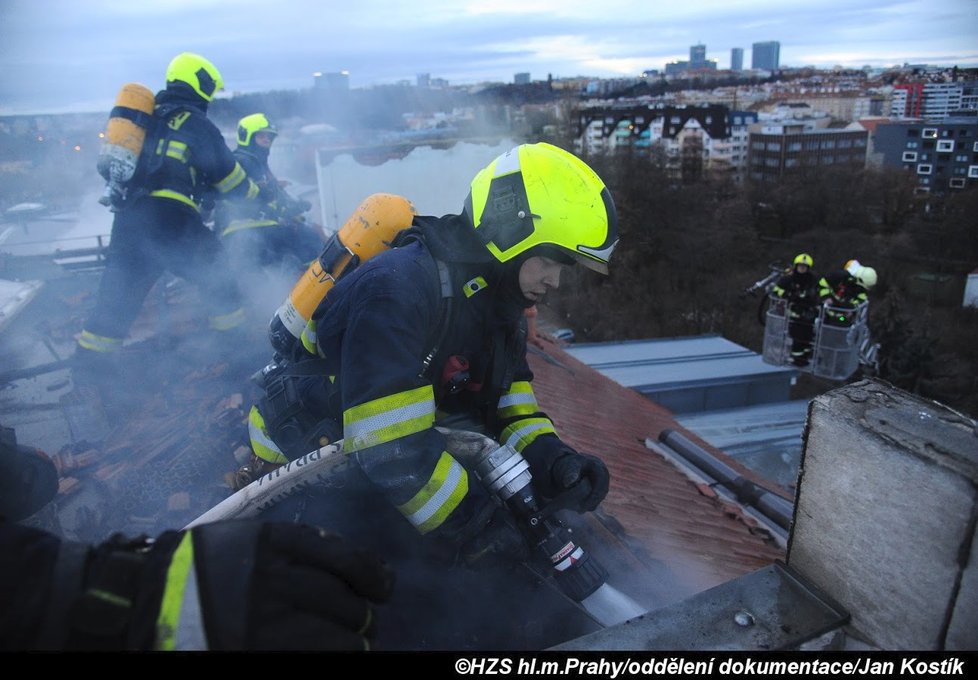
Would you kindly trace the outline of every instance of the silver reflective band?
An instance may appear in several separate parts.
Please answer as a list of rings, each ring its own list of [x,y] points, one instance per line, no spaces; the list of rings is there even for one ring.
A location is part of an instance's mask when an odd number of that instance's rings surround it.
[[[536,402],[535,396],[530,392],[514,392],[503,395],[499,400],[497,409],[503,409],[503,408],[519,404],[535,404]]]
[[[451,466],[442,485],[423,506],[413,513],[405,516],[413,526],[420,527],[437,513],[458,487],[464,475],[463,469],[457,461],[452,460]]]
[[[613,252],[619,241],[617,240],[606,248],[600,249],[596,249],[581,245],[577,246],[579,251],[592,255],[600,259],[604,262],[608,262]]]
[[[553,430],[549,422],[535,422],[527,425],[513,432],[513,434],[509,437],[505,443],[505,445],[515,448],[517,443],[531,433],[541,429]]]
[[[249,435],[252,441],[264,446],[276,453],[284,455],[280,449],[270,438],[266,436],[262,429],[259,427],[249,419]]]
[[[206,634],[204,628],[196,578],[196,571],[193,564],[191,564],[184,587],[179,622],[174,633],[174,649],[182,651],[208,651]]]
[[[434,416],[435,410],[435,404],[433,399],[426,400],[387,411],[373,416],[369,416],[347,424],[345,428],[345,437],[361,438],[401,423],[428,415]]]

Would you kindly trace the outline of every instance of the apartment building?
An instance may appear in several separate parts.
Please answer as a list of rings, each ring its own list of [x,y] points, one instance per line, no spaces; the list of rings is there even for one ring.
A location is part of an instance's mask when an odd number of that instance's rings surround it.
[[[874,151],[882,156],[883,167],[901,168],[915,176],[918,193],[947,193],[978,185],[978,115],[972,116],[952,116],[934,120],[894,121],[877,125],[874,137]]]
[[[730,111],[728,115],[728,122],[730,133],[727,138],[712,139],[711,154],[708,160],[708,167],[715,172],[727,172],[737,184],[742,184],[746,177],[748,157],[750,128],[758,122],[758,113],[747,111]]]
[[[978,81],[957,81],[955,82],[923,82],[894,85],[890,113],[894,118],[915,118],[938,119],[958,114],[963,111],[978,110]]]
[[[754,126],[749,136],[748,175],[754,181],[777,181],[787,174],[820,168],[835,167],[847,167],[860,168],[865,167],[869,134],[865,129],[833,128],[816,128],[808,122],[788,122],[783,124],[759,123]]]
[[[727,107],[718,105],[686,106],[645,106],[627,107],[593,107],[579,111],[578,133],[575,144],[578,151],[616,153],[624,149],[637,150],[662,160],[667,171],[678,180],[690,181],[712,170],[737,173],[745,161],[745,139],[747,121],[757,120],[755,113],[740,113],[737,140],[731,140],[731,118]]]

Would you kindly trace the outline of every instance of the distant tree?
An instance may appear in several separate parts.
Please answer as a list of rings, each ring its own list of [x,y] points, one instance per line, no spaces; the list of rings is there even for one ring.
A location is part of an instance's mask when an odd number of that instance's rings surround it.
[[[546,303],[585,342],[717,333],[760,352],[764,332],[757,315],[759,298],[743,298],[742,290],[766,274],[769,261],[789,262],[798,251],[814,254],[816,271],[823,274],[854,257],[877,268],[881,282],[870,293],[870,325],[874,339],[881,343],[881,375],[898,386],[975,415],[978,409],[978,311],[933,299],[922,298],[911,293],[921,271],[963,272],[978,265],[978,235],[973,226],[978,190],[960,192],[922,216],[922,203],[913,201],[901,174],[843,171],[796,178],[777,185],[740,192],[722,177],[708,174],[690,184],[675,184],[661,164],[642,153],[624,151],[614,154],[591,154],[584,157],[608,184],[618,208],[620,239],[608,278],[578,267]],[[773,239],[759,231],[757,205],[762,197],[784,226],[783,233]]]

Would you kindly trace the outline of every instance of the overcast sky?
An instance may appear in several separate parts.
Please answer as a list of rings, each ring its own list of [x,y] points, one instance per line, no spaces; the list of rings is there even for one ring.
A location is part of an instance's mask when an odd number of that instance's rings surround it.
[[[635,75],[646,69],[662,69],[667,61],[688,59],[690,45],[702,43],[721,69],[729,67],[731,47],[744,47],[744,67],[750,67],[751,43],[772,40],[781,42],[781,66],[876,66],[908,63],[978,65],[978,0],[507,0],[0,0],[0,114],[35,112],[96,111],[110,108],[121,83],[136,81],[160,90],[167,62],[180,51],[197,51],[216,63],[230,92],[310,88],[314,71],[349,71],[351,88],[416,79],[420,72],[458,84],[486,81],[512,82],[514,72],[529,72],[534,80],[582,75],[606,78]]]

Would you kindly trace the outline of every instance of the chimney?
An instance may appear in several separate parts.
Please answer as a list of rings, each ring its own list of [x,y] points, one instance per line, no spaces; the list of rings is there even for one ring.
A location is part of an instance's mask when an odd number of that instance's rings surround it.
[[[936,402],[914,396],[879,380],[863,380],[818,396],[810,404],[793,524],[786,563],[829,595],[852,615],[846,632],[875,647],[886,650],[978,650],[978,544],[975,539],[978,516],[978,423]]]

